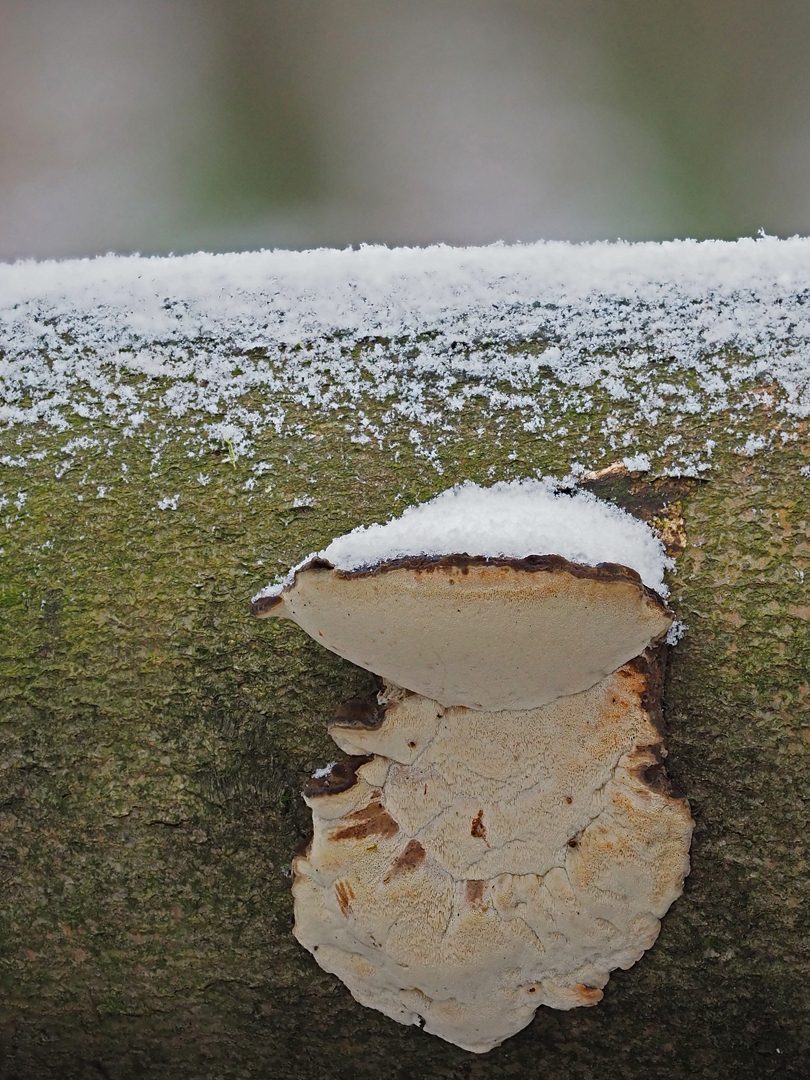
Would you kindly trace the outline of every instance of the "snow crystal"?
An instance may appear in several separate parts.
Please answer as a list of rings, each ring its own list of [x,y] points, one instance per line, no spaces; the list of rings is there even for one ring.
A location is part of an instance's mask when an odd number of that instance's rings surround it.
[[[337,763],[337,761],[332,761],[327,765],[316,770],[312,775],[312,779],[320,779],[329,775],[334,767]]]
[[[767,445],[767,439],[763,436],[750,434],[743,446],[737,448],[736,451],[740,456],[753,457],[756,453]]]
[[[650,470],[651,466],[649,455],[645,454],[638,454],[631,457],[624,457],[622,462],[625,468],[629,471],[636,471],[645,472]]]
[[[295,408],[349,411],[354,441],[384,443],[393,420],[411,426],[414,445],[441,469],[434,449],[443,442],[448,416],[473,407],[491,415],[517,411],[525,430],[551,441],[562,438],[567,426],[554,427],[547,403],[562,388],[567,409],[589,412],[595,390],[629,410],[621,437],[603,420],[601,433],[620,456],[661,456],[661,442],[679,416],[720,414],[764,403],[751,389],[773,388],[775,408],[796,419],[810,416],[810,239],[760,239],[700,242],[494,245],[482,248],[457,248],[272,251],[225,255],[198,254],[175,258],[105,257],[92,260],[0,265],[0,427],[44,422],[64,431],[72,415],[103,421],[127,437],[191,413],[203,416],[198,440],[224,444],[231,459],[254,455],[254,440],[265,431],[295,430]],[[383,414],[370,419],[367,402]],[[686,466],[699,474],[701,461]]]
[[[522,558],[531,555],[557,554],[575,562],[593,566],[603,562],[619,563],[637,570],[645,584],[665,596],[668,592],[663,580],[664,570],[671,566],[661,542],[645,523],[587,492],[562,493],[547,481],[525,480],[483,488],[470,482],[452,487],[426,503],[408,507],[401,516],[381,525],[362,526],[332,541],[325,549],[306,558],[299,567],[314,557],[325,559],[341,570],[351,571],[405,556],[459,554],[477,556]],[[257,597],[277,594],[294,579],[295,569],[282,581],[267,587]]]

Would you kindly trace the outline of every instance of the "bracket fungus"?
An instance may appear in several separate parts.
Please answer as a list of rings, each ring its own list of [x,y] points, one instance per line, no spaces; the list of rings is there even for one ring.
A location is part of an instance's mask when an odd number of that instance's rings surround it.
[[[562,1009],[597,1004],[612,969],[631,967],[656,940],[662,916],[682,891],[693,824],[687,802],[665,774],[661,698],[667,634],[674,617],[665,602],[663,545],[643,523],[585,493],[562,494],[540,482],[458,487],[384,525],[354,531],[298,565],[285,581],[253,597],[254,615],[290,618],[324,646],[382,677],[377,701],[350,701],[339,709],[328,730],[348,758],[314,775],[303,795],[313,814],[313,838],[294,864],[295,935],[323,968],[339,976],[359,1002],[474,1052],[486,1052],[528,1024],[540,1004]]]

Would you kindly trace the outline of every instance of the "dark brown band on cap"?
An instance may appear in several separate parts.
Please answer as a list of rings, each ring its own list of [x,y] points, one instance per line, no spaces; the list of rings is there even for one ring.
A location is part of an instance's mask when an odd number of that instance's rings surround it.
[[[637,587],[647,599],[669,617],[674,618],[674,614],[657,592],[644,584],[638,572],[631,567],[605,561],[594,566],[573,562],[556,554],[532,555],[521,558],[476,556],[456,554],[406,556],[351,570],[339,569],[325,559],[315,557],[300,567],[295,576],[302,572],[316,569],[333,570],[336,577],[349,580],[381,575],[398,570],[406,570],[418,573],[444,569],[458,569],[463,576],[473,567],[507,567],[517,572],[565,572],[576,578],[593,580],[608,584],[623,583]],[[278,595],[262,597],[251,603],[251,613],[258,617],[266,617],[283,598]],[[284,592],[295,586],[286,586]]]
[[[644,681],[644,689],[641,695],[641,706],[648,715],[654,727],[663,740],[666,734],[666,729],[662,704],[667,655],[667,647],[665,643],[658,643],[647,648],[643,653],[629,661],[624,667],[641,673]]]
[[[282,601],[282,597],[279,593],[274,595],[260,597],[250,603],[250,613],[254,616],[260,618],[266,617],[273,608],[279,605]]]
[[[289,585],[279,593],[272,595],[258,597],[250,603],[250,613],[257,618],[267,617],[274,608],[283,601],[283,592],[288,591]],[[302,570],[317,569],[334,569],[334,565],[328,561],[319,557],[314,557],[297,570],[295,575]]]
[[[352,698],[339,706],[328,726],[328,731],[335,727],[369,730],[376,730],[381,726],[385,718],[386,706],[379,704],[373,700],[358,698]]]
[[[357,783],[357,772],[359,768],[373,760],[373,756],[367,755],[352,755],[334,764],[328,773],[322,776],[312,777],[304,788],[303,793],[305,797],[311,798],[336,794],[346,791]]]

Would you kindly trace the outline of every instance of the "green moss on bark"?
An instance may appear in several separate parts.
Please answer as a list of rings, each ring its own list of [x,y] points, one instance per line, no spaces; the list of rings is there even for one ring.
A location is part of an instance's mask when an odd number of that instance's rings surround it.
[[[0,438],[0,453],[47,449],[41,460],[3,468],[4,491],[28,493],[24,505],[4,509],[0,663],[0,1022],[3,1080],[56,1078],[368,1078],[542,1076],[545,1080],[805,1076],[810,1065],[810,871],[807,852],[810,776],[810,503],[798,468],[809,460],[803,436],[750,459],[733,452],[740,436],[723,435],[722,418],[691,417],[678,429],[686,446],[715,438],[714,471],[682,500],[688,544],[671,582],[673,605],[690,629],[671,657],[666,694],[671,772],[690,798],[697,824],[687,891],[667,915],[658,944],[630,971],[615,973],[598,1008],[562,1013],[541,1009],[531,1027],[481,1059],[358,1006],[339,982],[321,971],[291,937],[290,858],[309,828],[299,791],[310,772],[335,756],[324,722],[341,699],[372,691],[370,676],[319,648],[290,624],[257,623],[248,617],[248,597],[276,573],[357,524],[379,520],[464,478],[485,482],[541,473],[565,474],[575,459],[615,460],[592,418],[615,407],[597,400],[592,415],[568,414],[562,395],[556,406],[569,431],[552,444],[528,434],[512,414],[450,413],[432,464],[402,429],[398,453],[351,441],[341,418],[299,415],[300,436],[269,434],[257,452],[270,467],[258,478],[224,446],[191,458],[184,437],[195,418],[176,422],[156,464],[146,431],[139,442],[79,419],[69,431],[8,432]],[[62,447],[82,433],[100,441],[57,478]],[[764,409],[747,422],[752,433],[773,431],[778,420]],[[176,510],[157,508],[177,494]]]

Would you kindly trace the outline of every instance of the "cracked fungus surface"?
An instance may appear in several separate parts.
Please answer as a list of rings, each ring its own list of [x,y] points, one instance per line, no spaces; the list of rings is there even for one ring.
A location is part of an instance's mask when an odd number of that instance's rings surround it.
[[[611,969],[631,967],[656,940],[660,919],[683,888],[692,826],[688,805],[665,776],[659,706],[664,646],[634,659],[587,690],[530,710],[488,712],[448,706],[387,684],[377,703],[348,702],[330,726],[331,737],[353,757],[311,782],[304,796],[313,813],[314,835],[308,850],[294,860],[295,935],[324,968],[340,977],[358,1001],[406,1024],[415,1024],[470,1051],[486,1052],[529,1023],[540,1003],[562,1009],[598,1003]]]

